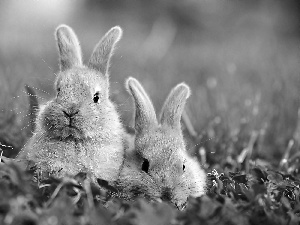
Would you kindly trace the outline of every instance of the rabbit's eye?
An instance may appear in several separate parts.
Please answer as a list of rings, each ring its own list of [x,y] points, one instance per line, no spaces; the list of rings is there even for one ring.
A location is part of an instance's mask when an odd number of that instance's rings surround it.
[[[59,96],[60,92],[60,88],[57,88],[57,98]]]
[[[183,163],[183,171],[185,171],[185,165]]]
[[[148,173],[149,167],[149,161],[146,159],[145,158],[142,164],[142,170],[147,173]]]
[[[99,92],[96,92],[93,97],[93,99],[94,103],[98,103],[99,99]]]

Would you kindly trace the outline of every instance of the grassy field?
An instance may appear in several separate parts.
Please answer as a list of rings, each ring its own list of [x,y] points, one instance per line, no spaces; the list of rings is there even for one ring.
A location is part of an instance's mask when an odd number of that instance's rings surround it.
[[[5,224],[95,224],[98,220],[105,224],[198,224],[200,220],[205,224],[299,224],[299,159],[300,123],[298,118],[300,85],[300,24],[299,15],[300,5],[295,1],[222,1],[142,1],[117,0],[109,1],[38,1],[31,0],[24,2],[7,0],[0,3],[0,26],[2,30],[0,40],[0,146],[5,157],[14,157],[31,134],[28,112],[28,98],[24,88],[25,84],[33,87],[42,103],[54,96],[53,83],[58,67],[57,53],[53,34],[56,27],[62,23],[70,25],[78,35],[86,61],[94,46],[108,29],[119,24],[125,31],[113,58],[110,71],[111,97],[118,105],[124,124],[131,125],[134,111],[131,99],[124,87],[124,81],[129,75],[137,78],[144,86],[151,97],[156,109],[160,108],[170,89],[178,83],[184,81],[191,87],[192,94],[185,109],[195,133],[183,126],[189,152],[199,158],[210,178],[207,196],[197,199],[190,199],[187,209],[181,213],[165,203],[148,203],[142,200],[135,202],[126,202],[119,200],[111,200],[107,193],[93,193],[85,186],[80,188],[80,198],[66,213],[60,210],[71,204],[68,198],[75,185],[74,180],[64,181],[62,190],[60,181],[52,180],[49,185],[37,190],[37,185],[23,178],[23,172],[10,165],[0,163],[3,171],[0,183],[0,192],[7,193],[0,197],[0,221]],[[55,189],[60,192],[58,196],[51,194]],[[94,204],[87,200],[95,196]],[[54,218],[64,218],[65,222],[58,221]],[[107,202],[107,207],[103,208],[101,202]],[[25,223],[27,217],[32,223]],[[101,201],[96,201],[96,196],[100,197]]]

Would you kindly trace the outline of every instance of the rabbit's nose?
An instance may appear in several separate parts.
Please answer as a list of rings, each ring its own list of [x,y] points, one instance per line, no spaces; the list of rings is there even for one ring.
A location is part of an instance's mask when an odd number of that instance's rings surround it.
[[[79,113],[79,110],[67,112],[64,110],[63,111],[64,115],[69,118],[71,118],[75,115]]]

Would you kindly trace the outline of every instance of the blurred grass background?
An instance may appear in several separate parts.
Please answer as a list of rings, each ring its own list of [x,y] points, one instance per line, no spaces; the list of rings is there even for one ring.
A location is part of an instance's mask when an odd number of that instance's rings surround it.
[[[156,109],[160,109],[170,89],[179,82],[185,81],[192,89],[192,95],[188,102],[186,109],[192,123],[201,138],[194,151],[201,147],[206,148],[208,159],[214,162],[224,154],[233,151],[239,154],[250,140],[252,131],[259,132],[261,146],[257,147],[254,156],[271,160],[279,160],[286,148],[288,141],[297,135],[297,114],[299,106],[300,74],[300,1],[254,0],[243,1],[229,0],[166,0],[162,1],[122,0],[63,0],[29,0],[25,1],[3,0],[0,4],[0,140],[5,155],[14,156],[27,139],[28,132],[26,128],[28,101],[24,88],[25,83],[34,87],[42,103],[53,96],[53,81],[58,70],[58,58],[53,34],[56,27],[63,22],[74,29],[80,40],[85,61],[87,61],[94,47],[107,30],[116,25],[123,27],[124,33],[113,58],[110,73],[112,99],[118,104],[125,124],[131,124],[133,115],[132,102],[124,87],[124,81],[129,75],[139,79],[151,97]],[[188,148],[194,149],[195,144],[191,143]],[[2,145],[11,145],[13,149]]]

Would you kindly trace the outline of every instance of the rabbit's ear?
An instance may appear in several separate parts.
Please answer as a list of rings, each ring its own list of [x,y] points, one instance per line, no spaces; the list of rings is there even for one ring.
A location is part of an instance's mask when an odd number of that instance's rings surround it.
[[[157,121],[155,111],[152,103],[141,84],[135,79],[131,77],[129,77],[126,81],[126,87],[128,91],[132,96],[134,100],[136,113],[135,111],[135,128],[137,132],[141,132],[144,129],[146,129],[153,125],[157,125]]]
[[[69,26],[65,25],[61,25],[56,29],[55,36],[59,52],[60,63],[60,71],[64,71],[74,66],[81,66],[82,64],[82,57],[80,44],[76,35],[73,30]]]
[[[181,83],[172,89],[169,95],[164,103],[160,116],[160,121],[162,125],[165,125],[170,126],[173,128],[180,128],[180,122],[181,116],[183,112],[185,104],[187,99],[190,95],[190,89],[185,83]]]
[[[110,59],[112,55],[115,46],[117,42],[121,39],[122,33],[122,29],[118,26],[111,28],[104,36],[96,46],[93,52],[89,61],[89,67],[99,70],[103,75],[107,75],[107,72],[109,67]]]

